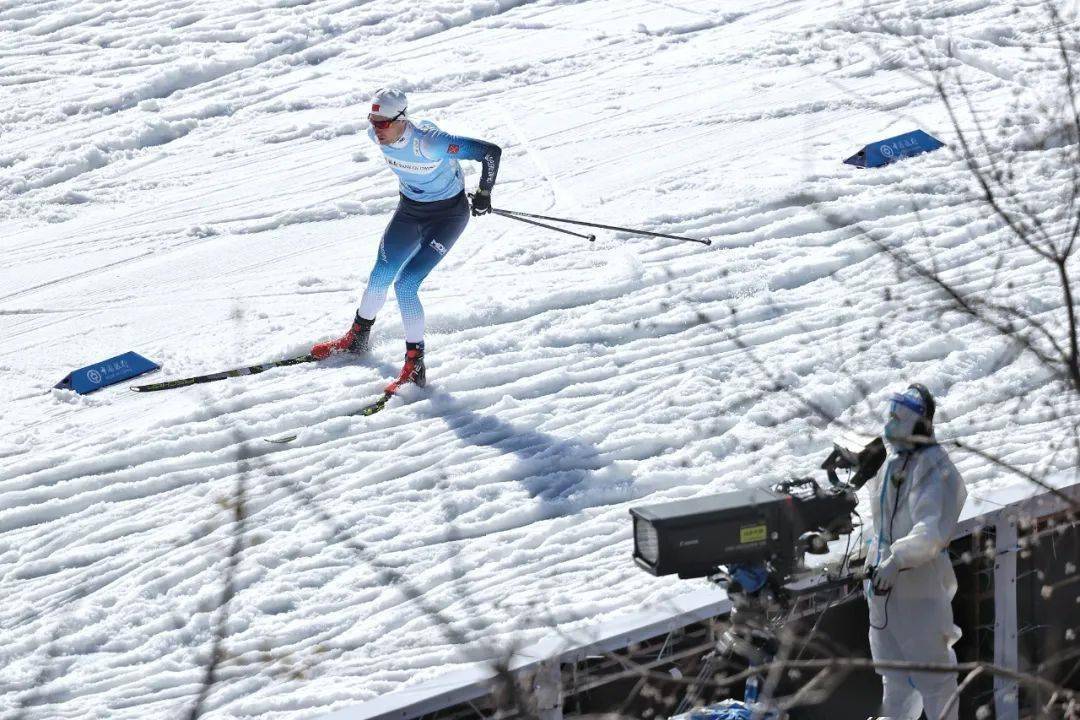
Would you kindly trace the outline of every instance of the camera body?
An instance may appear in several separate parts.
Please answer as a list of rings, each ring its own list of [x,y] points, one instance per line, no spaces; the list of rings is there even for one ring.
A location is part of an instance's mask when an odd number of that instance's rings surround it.
[[[799,567],[806,552],[822,553],[827,551],[827,541],[852,530],[851,516],[857,504],[855,491],[878,471],[885,457],[884,445],[879,437],[870,441],[846,434],[835,442],[833,451],[822,466],[828,473],[829,483],[826,487],[809,477],[783,482],[771,488],[754,488],[630,509],[634,525],[634,562],[655,576],[676,574],[681,578],[705,577],[717,573],[721,566],[746,565],[766,565],[774,577],[784,581]],[[852,470],[855,482],[840,482],[836,469]]]

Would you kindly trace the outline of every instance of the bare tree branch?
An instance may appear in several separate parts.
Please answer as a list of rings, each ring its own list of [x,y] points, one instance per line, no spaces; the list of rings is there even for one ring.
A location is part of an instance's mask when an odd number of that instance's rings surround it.
[[[218,668],[224,657],[223,643],[227,630],[230,606],[236,592],[235,583],[236,572],[243,547],[246,523],[246,509],[247,477],[250,470],[249,462],[250,454],[246,443],[238,431],[234,430],[233,436],[238,449],[236,485],[230,502],[232,511],[233,539],[227,558],[227,567],[220,598],[217,622],[213,632],[213,637],[209,657],[195,702],[187,715],[190,720],[196,720],[201,716],[206,697],[216,681]]]

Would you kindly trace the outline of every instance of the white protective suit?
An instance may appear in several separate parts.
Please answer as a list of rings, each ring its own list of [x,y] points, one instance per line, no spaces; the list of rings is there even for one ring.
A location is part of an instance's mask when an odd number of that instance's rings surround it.
[[[962,479],[944,449],[934,443],[917,448],[893,446],[895,451],[883,471],[870,482],[874,530],[866,562],[879,567],[892,555],[901,570],[888,594],[874,594],[868,581],[865,587],[870,608],[870,643],[873,659],[955,664],[956,658],[951,646],[960,638],[960,629],[954,625],[951,604],[957,585],[947,548],[967,495]],[[929,720],[937,720],[958,684],[956,674],[881,671],[884,689],[881,715],[896,720],[915,720],[924,706]],[[955,720],[959,716],[956,702],[944,718]]]

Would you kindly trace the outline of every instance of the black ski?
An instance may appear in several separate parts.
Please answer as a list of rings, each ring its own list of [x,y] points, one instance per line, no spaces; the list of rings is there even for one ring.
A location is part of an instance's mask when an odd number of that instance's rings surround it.
[[[317,359],[309,354],[292,358],[215,373],[131,387],[132,392],[148,392],[172,389],[221,380],[228,378],[256,374],[272,368],[295,365],[314,361]]]
[[[370,416],[382,410],[394,395],[397,389],[396,385],[392,390],[388,388],[384,393],[384,395],[376,401],[351,414],[355,415]]]
[[[401,384],[397,380],[385,389],[383,396],[374,402],[358,410],[348,414],[348,416],[369,416],[381,411],[395,394]],[[265,442],[276,444],[286,444],[297,439],[298,434],[291,434],[274,438],[264,438]]]

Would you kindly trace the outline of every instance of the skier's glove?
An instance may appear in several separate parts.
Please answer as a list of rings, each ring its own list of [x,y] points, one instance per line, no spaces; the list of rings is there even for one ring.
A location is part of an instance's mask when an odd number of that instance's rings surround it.
[[[891,556],[877,567],[872,576],[872,582],[874,590],[879,594],[883,594],[891,590],[896,581],[898,575],[901,569],[893,556]]]
[[[478,190],[470,196],[471,202],[471,215],[478,216],[488,214],[492,211],[490,191]]]

